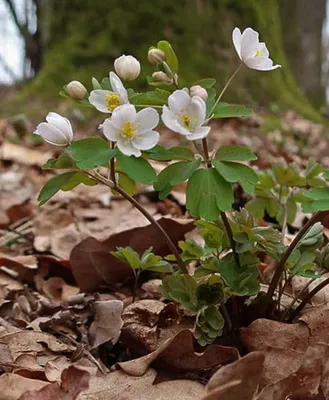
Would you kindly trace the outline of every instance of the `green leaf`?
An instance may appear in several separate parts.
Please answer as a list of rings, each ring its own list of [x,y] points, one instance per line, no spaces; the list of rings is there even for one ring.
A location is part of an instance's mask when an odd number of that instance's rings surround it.
[[[113,255],[121,261],[127,264],[133,269],[139,269],[141,265],[141,262],[139,254],[131,248],[129,247],[118,247],[117,246],[116,251],[112,251],[111,254]]]
[[[175,275],[166,276],[162,281],[162,285],[159,289],[160,293],[165,297],[178,303],[183,305],[183,306],[191,311],[195,312],[198,310],[197,303],[196,294],[197,284],[196,280],[192,276],[185,274],[177,274]]]
[[[222,247],[223,243],[224,235],[224,231],[218,226],[212,223],[206,221],[200,220],[196,222],[196,226],[200,227],[200,233],[205,242],[206,246],[210,248],[217,249],[215,250],[220,251]]]
[[[183,161],[175,163],[170,165],[160,172],[157,180],[154,185],[155,190],[159,191],[159,195],[160,199],[164,199],[170,192],[173,187],[179,183],[184,181],[188,179],[201,164],[201,159],[197,159],[191,162],[189,161]]]
[[[325,211],[329,209],[329,187],[324,187],[320,188],[311,188],[310,190],[306,191],[303,192],[304,197],[310,201],[302,204],[302,208],[304,212],[323,211]]]
[[[249,148],[241,146],[230,145],[228,146],[224,146],[220,147],[216,153],[215,158],[216,160],[221,161],[248,161],[257,160],[258,158]]]
[[[288,259],[287,262],[286,266],[289,270],[289,273],[293,275],[304,275],[306,271],[311,270],[315,265],[314,261],[316,255],[314,251],[307,251],[301,252],[297,249],[295,249]]]
[[[163,106],[161,105],[167,104],[168,98],[171,93],[168,91],[157,88],[155,91],[151,91],[143,93],[134,93],[129,99],[130,103],[136,105],[158,105]]]
[[[221,175],[213,168],[209,168],[205,169],[199,169],[192,175],[188,182],[186,196],[187,194],[187,201],[186,205],[188,209],[194,217],[200,217],[210,221],[218,219],[221,211],[226,211],[230,209],[234,200],[232,187],[229,183],[225,181]]]
[[[48,160],[42,167],[42,169],[46,170],[63,169],[76,169],[77,167],[76,163],[75,162],[68,153],[64,152],[57,158],[53,158]]]
[[[261,288],[258,280],[258,269],[259,259],[253,254],[240,254],[239,256],[241,267],[237,266],[232,253],[228,253],[221,261],[220,266],[220,272],[228,287],[228,290],[233,294],[239,296],[249,296],[257,294]]]
[[[218,276],[212,276],[206,280],[199,283],[196,291],[196,295],[198,303],[199,308],[206,306],[215,305],[221,303],[224,299],[224,287],[222,279]]]
[[[111,159],[117,154],[118,150],[116,149],[111,149],[108,142],[100,138],[87,138],[75,142],[68,147],[68,152],[69,151],[72,157],[76,162],[78,167],[84,170],[89,170],[94,168],[100,166],[108,164]]]
[[[112,91],[112,88],[111,83],[109,77],[104,77],[101,82],[101,86],[103,90],[108,90]]]
[[[136,182],[132,179],[126,174],[120,171],[118,171],[116,172],[120,175],[119,176],[118,182],[120,187],[126,192],[131,195],[134,195],[136,192],[137,191],[136,186]]]
[[[157,178],[156,173],[154,169],[145,159],[141,158],[137,158],[134,156],[126,156],[121,153],[117,153],[117,159],[120,167],[130,178],[134,180],[148,185],[153,183]]]
[[[257,219],[261,219],[264,217],[266,205],[267,205],[267,199],[257,197],[248,202],[245,207],[252,215],[253,217]]]
[[[193,85],[191,86],[198,85],[204,88],[209,89],[213,87],[216,83],[216,79],[212,78],[207,78],[199,80],[197,82],[193,83]]]
[[[308,250],[308,251],[313,249],[314,250],[320,246],[322,244],[323,240],[323,226],[321,222],[317,222],[311,227],[309,229],[299,242],[298,248],[302,251]]]
[[[216,99],[216,90],[213,88],[207,89],[208,95],[206,102],[206,114],[208,115],[212,109],[215,103]]]
[[[179,65],[177,57],[171,45],[168,41],[163,40],[158,42],[157,47],[165,53],[166,57],[166,61],[169,66],[174,73],[178,73]]]
[[[160,257],[150,252],[151,248],[150,251],[145,251],[141,259],[141,263],[140,268],[143,270],[148,270],[156,272],[165,273],[172,272],[172,268],[171,265]]]
[[[94,77],[92,79],[92,85],[94,90],[98,90],[103,88],[102,87],[98,80]]]
[[[93,186],[97,184],[97,182],[86,175],[84,173],[75,171],[71,171],[54,177],[49,180],[42,188],[38,197],[39,205],[43,205],[45,203],[59,191],[59,190],[68,191],[74,188],[82,183],[88,186]]]
[[[242,105],[238,105],[223,103],[218,103],[213,112],[213,118],[225,118],[244,117],[249,116],[253,114],[252,110]]]
[[[210,257],[212,258],[208,258],[205,260],[201,260],[201,266],[197,268],[196,269],[194,273],[195,278],[196,277],[200,277],[208,275],[212,275],[216,273],[220,273],[220,262],[218,258],[219,257]]]
[[[151,149],[143,152],[147,155],[147,157],[153,160],[162,161],[169,161],[176,160],[191,161],[195,160],[194,153],[190,149],[183,147],[174,147],[167,149],[159,145],[156,145]]]
[[[223,317],[215,305],[211,306],[201,310],[198,314],[195,325],[194,336],[197,340],[201,346],[213,343],[216,338],[222,335],[225,323]]]
[[[254,191],[254,186],[258,181],[258,177],[256,173],[249,167],[243,164],[233,162],[229,161],[223,161],[213,160],[213,165],[226,181],[232,183],[239,182],[246,192],[250,194]]]

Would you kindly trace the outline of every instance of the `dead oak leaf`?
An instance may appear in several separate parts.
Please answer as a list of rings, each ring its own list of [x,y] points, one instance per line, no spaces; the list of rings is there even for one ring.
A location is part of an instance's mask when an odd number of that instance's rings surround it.
[[[2,398],[8,400],[15,400],[19,399],[19,397],[25,393],[30,390],[38,390],[48,385],[48,382],[35,379],[30,379],[16,374],[10,373],[6,373],[0,376],[0,393]]]

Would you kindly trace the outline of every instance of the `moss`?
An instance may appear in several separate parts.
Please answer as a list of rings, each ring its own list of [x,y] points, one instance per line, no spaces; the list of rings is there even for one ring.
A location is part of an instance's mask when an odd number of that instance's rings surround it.
[[[275,62],[282,64],[283,68],[269,73],[253,71],[245,69],[238,77],[227,94],[227,100],[251,104],[255,101],[265,106],[270,102],[276,102],[285,107],[291,107],[307,117],[319,120],[319,115],[303,95],[292,74],[283,49],[282,42],[278,0],[269,0],[265,2],[260,0],[197,0],[159,0],[152,2],[140,0],[136,6],[136,0],[117,0],[65,0],[53,3],[53,20],[51,30],[51,37],[43,67],[36,79],[26,89],[25,94],[48,93],[56,94],[64,84],[73,79],[81,80],[89,89],[92,75],[98,78],[106,76],[113,65],[114,59],[122,53],[132,54],[142,61],[144,77],[151,72],[151,66],[147,63],[146,56],[148,47],[165,38],[172,43],[180,59],[180,81],[181,85],[190,84],[202,77],[215,77],[218,82],[218,88],[222,87],[239,62],[231,44],[231,33],[234,26],[246,27],[251,26],[260,31],[262,39],[267,43]]]

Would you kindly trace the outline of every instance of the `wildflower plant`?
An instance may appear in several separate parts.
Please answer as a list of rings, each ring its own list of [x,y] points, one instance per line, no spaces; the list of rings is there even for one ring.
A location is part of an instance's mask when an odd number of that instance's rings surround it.
[[[100,81],[92,77],[93,90],[89,93],[80,82],[74,81],[63,88],[62,95],[71,97],[83,105],[94,107],[106,116],[99,128],[100,137],[75,140],[70,122],[59,114],[49,113],[45,121],[38,125],[35,133],[43,137],[46,142],[58,146],[66,146],[66,150],[58,158],[49,160],[43,169],[66,170],[52,177],[42,189],[37,200],[43,205],[60,190],[68,191],[81,184],[90,186],[104,184],[130,202],[153,224],[160,230],[172,254],[163,259],[148,250],[141,256],[130,248],[118,248],[114,255],[132,267],[137,279],[140,271],[147,269],[165,274],[161,290],[164,297],[178,303],[195,316],[195,336],[202,345],[212,342],[224,332],[236,332],[246,306],[245,299],[260,303],[258,316],[269,316],[289,319],[294,311],[294,301],[289,309],[281,311],[280,300],[287,285],[296,274],[316,279],[324,269],[328,269],[327,250],[322,249],[321,211],[329,209],[329,172],[312,159],[303,172],[294,164],[276,163],[270,171],[259,171],[247,164],[258,158],[248,147],[232,145],[209,150],[207,139],[211,132],[210,123],[213,119],[251,116],[252,110],[242,105],[231,104],[221,101],[224,93],[236,74],[243,66],[262,71],[269,71],[281,67],[273,64],[265,44],[259,41],[258,33],[248,27],[243,33],[236,27],[233,32],[233,43],[241,63],[218,95],[215,79],[207,78],[194,82],[188,87],[180,87],[179,61],[169,42],[163,40],[149,49],[148,59],[156,71],[146,79],[151,90],[137,93],[125,83],[139,77],[141,66],[135,57],[123,55],[114,62],[114,71]],[[154,186],[161,199],[165,198],[178,183],[186,182],[186,207],[200,231],[204,244],[200,245],[192,240],[180,241],[178,250],[163,228],[133,196],[136,182]],[[307,212],[316,212],[288,247],[284,242],[287,225],[294,221],[299,206]],[[166,148],[158,144],[160,138],[159,127],[161,121],[173,134],[180,135],[183,142],[191,145]],[[265,255],[276,265],[266,293],[262,293],[260,283],[261,259]],[[252,198],[244,208],[229,215],[234,199],[234,188],[238,183]],[[265,212],[278,220],[278,227],[258,225],[257,220],[264,217]],[[158,175],[152,165],[152,160],[164,162],[164,167]],[[190,268],[191,261],[195,264],[195,269]]]

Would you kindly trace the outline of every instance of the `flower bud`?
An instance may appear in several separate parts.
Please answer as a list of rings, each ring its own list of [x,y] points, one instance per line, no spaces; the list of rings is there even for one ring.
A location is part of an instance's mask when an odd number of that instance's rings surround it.
[[[139,76],[141,68],[140,65],[139,61],[134,57],[130,55],[122,55],[114,61],[114,67],[117,74],[120,78],[126,81],[131,81],[135,79]]]
[[[195,96],[199,96],[201,98],[205,101],[207,100],[208,96],[208,94],[205,88],[204,88],[199,85],[195,85],[190,88],[190,95],[191,97]]]
[[[84,85],[81,82],[77,81],[72,81],[67,85],[66,90],[67,92],[70,97],[77,100],[83,100],[86,96],[88,92]]]
[[[58,146],[66,146],[72,143],[73,139],[73,132],[72,127],[70,121],[66,118],[54,112],[49,112],[46,118],[47,122],[43,122],[39,124],[34,132],[34,134],[40,135],[47,143]]]
[[[167,82],[169,83],[173,81],[162,71],[157,71],[152,74],[152,78],[154,81],[161,82]]]
[[[161,63],[166,60],[166,58],[165,53],[161,50],[157,48],[151,48],[148,52],[148,59],[151,64],[156,65]]]

